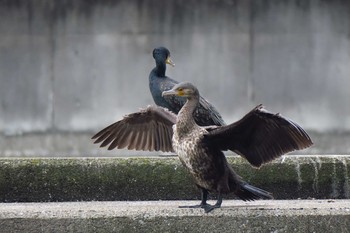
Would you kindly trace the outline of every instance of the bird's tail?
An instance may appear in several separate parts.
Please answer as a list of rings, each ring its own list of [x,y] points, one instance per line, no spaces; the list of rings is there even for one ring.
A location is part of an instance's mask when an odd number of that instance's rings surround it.
[[[236,196],[245,201],[251,201],[259,199],[273,199],[273,198],[272,194],[266,191],[259,188],[253,186],[247,183],[243,183],[243,181],[237,188],[234,192]]]

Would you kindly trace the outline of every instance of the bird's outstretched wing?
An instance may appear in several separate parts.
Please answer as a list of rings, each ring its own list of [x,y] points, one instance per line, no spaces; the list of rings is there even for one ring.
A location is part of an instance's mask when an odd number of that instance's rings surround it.
[[[154,151],[173,152],[172,141],[173,130],[172,127],[176,122],[176,115],[164,108],[156,106],[148,106],[147,108],[131,114],[127,115],[121,120],[105,128],[92,137],[92,139],[96,139],[94,143],[98,143],[102,142],[101,147],[109,145],[108,150],[116,148],[120,149],[125,148],[139,150]]]
[[[222,150],[231,150],[246,158],[251,165],[258,167],[265,163],[270,161],[286,153],[296,150],[307,148],[313,144],[311,139],[307,133],[297,124],[283,117],[279,114],[273,114],[264,109],[263,105],[258,105],[240,120],[227,126],[208,128],[208,134],[203,138],[213,145],[218,147]]]

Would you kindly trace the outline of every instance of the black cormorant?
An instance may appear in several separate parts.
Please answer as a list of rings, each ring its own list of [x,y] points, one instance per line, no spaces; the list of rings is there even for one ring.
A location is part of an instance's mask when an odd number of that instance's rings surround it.
[[[166,71],[166,63],[173,66],[175,65],[170,58],[170,53],[168,49],[164,47],[158,47],[153,50],[153,56],[156,62],[156,66],[151,72],[149,76],[149,87],[153,98],[156,105],[163,107],[168,109],[174,113],[177,114],[186,101],[186,99],[182,97],[176,96],[163,96],[161,92],[169,90],[175,85],[179,83],[177,81],[170,78],[165,75]],[[221,116],[214,106],[209,103],[206,99],[200,97],[198,108],[196,108],[194,115],[195,120],[199,126],[217,125],[225,125],[225,124]]]
[[[197,88],[188,82],[175,85],[171,90],[163,92],[163,96],[180,96],[188,99],[177,116],[164,108],[156,106],[150,106],[143,110],[128,115],[119,121],[102,130],[93,137],[96,143],[102,142],[101,147],[111,144],[108,149],[123,148],[142,150],[171,151],[176,152],[180,160],[193,177],[196,184],[202,191],[202,199],[199,205],[186,207],[202,207],[207,212],[220,207],[222,202],[222,194],[233,193],[241,199],[247,201],[263,198],[272,198],[270,193],[246,183],[236,174],[228,163],[222,151],[231,150],[246,158],[251,165],[258,167],[288,152],[309,147],[312,143],[310,137],[300,126],[278,114],[269,113],[261,104],[256,107],[237,122],[224,126],[213,126],[201,127],[196,124],[192,114],[198,104],[200,97]],[[218,199],[215,205],[206,204],[208,192],[218,192]]]

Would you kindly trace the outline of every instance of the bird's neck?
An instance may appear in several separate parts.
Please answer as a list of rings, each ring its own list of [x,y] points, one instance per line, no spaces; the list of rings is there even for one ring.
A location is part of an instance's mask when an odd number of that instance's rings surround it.
[[[176,126],[182,132],[191,132],[194,127],[198,127],[194,119],[193,114],[199,102],[199,97],[197,96],[188,98],[186,102],[179,112],[178,115]]]
[[[157,76],[161,77],[165,77],[166,67],[166,66],[165,62],[162,62],[156,61],[156,64],[155,71],[157,75]]]

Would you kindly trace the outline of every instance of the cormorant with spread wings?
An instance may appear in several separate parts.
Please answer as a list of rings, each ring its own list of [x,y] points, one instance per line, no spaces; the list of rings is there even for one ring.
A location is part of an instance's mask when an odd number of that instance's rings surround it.
[[[180,160],[193,177],[196,184],[202,191],[202,199],[200,204],[192,207],[204,208],[208,212],[221,206],[223,194],[232,192],[242,200],[247,201],[263,198],[273,198],[270,193],[259,188],[253,186],[242,180],[234,171],[227,161],[223,151],[231,150],[246,158],[251,165],[258,167],[286,153],[306,148],[312,145],[312,141],[306,132],[296,123],[277,114],[270,113],[261,105],[257,106],[237,122],[223,126],[209,126],[203,127],[198,125],[193,118],[193,114],[200,100],[199,92],[195,86],[187,82],[176,84],[171,90],[162,92],[163,96],[180,96],[188,99],[179,112],[177,116],[165,108],[157,106],[150,106],[143,110],[127,115],[121,120],[107,127],[96,134],[93,138],[96,144],[102,142],[101,147],[109,145],[108,149],[120,148],[153,151],[176,152]],[[208,205],[207,200],[208,192],[218,192],[218,199],[215,205]]]

